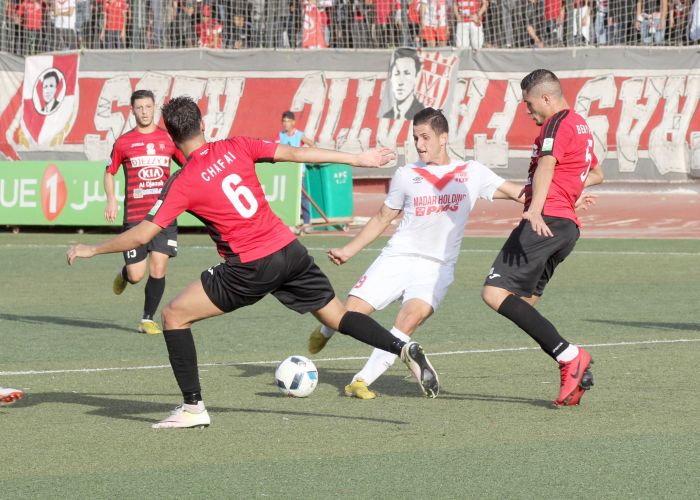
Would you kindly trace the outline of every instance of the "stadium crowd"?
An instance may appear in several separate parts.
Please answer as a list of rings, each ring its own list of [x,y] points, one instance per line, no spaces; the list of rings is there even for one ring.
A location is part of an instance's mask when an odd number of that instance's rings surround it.
[[[20,55],[79,49],[144,49],[198,47],[235,49],[248,48],[383,48],[401,46],[429,47],[448,46],[479,49],[483,47],[516,48],[595,45],[663,45],[672,46],[696,44],[700,38],[700,0],[5,0],[1,15],[0,50]]]

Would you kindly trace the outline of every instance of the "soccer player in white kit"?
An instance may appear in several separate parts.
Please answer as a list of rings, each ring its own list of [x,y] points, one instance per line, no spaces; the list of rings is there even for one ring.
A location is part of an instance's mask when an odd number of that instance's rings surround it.
[[[413,138],[420,161],[398,168],[392,179],[389,192],[380,210],[352,240],[342,248],[329,249],[328,256],[335,264],[342,265],[379,236],[403,211],[403,217],[397,230],[374,262],[349,293],[345,308],[369,315],[399,299],[403,302],[390,333],[406,342],[417,329],[432,314],[445,296],[453,278],[454,270],[468,217],[477,199],[512,199],[521,203],[522,186],[503,179],[478,161],[451,160],[447,154],[448,122],[440,110],[426,108],[415,115],[413,122]],[[375,349],[362,369],[345,388],[346,395],[363,399],[373,399],[377,394],[367,388],[394,363],[396,355]],[[322,349],[334,332],[324,326],[316,329],[309,338],[309,350],[313,355]]]

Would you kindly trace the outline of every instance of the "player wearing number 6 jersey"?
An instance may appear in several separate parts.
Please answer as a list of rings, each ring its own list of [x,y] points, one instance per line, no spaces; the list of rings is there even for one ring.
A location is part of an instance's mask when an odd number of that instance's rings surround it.
[[[393,152],[387,149],[367,151],[357,155],[314,148],[297,148],[241,137],[209,143],[205,141],[201,114],[196,104],[189,97],[179,97],[170,101],[163,109],[164,122],[174,141],[188,158],[186,166],[171,178],[145,220],[130,230],[109,241],[94,246],[76,245],[67,251],[69,265],[77,258],[121,251],[133,245],[146,243],[184,211],[190,212],[205,224],[224,262],[209,268],[163,309],[164,335],[172,368],[185,402],[168,417],[152,427],[157,428],[205,427],[211,422],[202,401],[197,365],[197,358],[191,327],[194,322],[253,304],[270,293],[287,307],[300,313],[310,312],[325,325],[374,346],[401,356],[418,380],[424,393],[430,395],[438,393],[437,376],[418,343],[399,340],[369,317],[355,312],[347,312],[336,296],[328,280],[293,234],[270,209],[256,175],[254,162],[261,159],[307,163],[345,163],[357,166],[380,167],[395,158]]]
[[[554,404],[558,406],[578,405],[585,391],[593,385],[593,378],[589,368],[591,357],[587,351],[565,340],[553,325],[533,307],[543,292],[555,269],[572,251],[579,236],[579,221],[575,212],[575,206],[585,187],[601,183],[603,175],[593,151],[593,135],[582,117],[570,109],[563,95],[559,80],[551,71],[540,69],[529,73],[521,82],[522,95],[529,115],[541,129],[534,143],[527,184],[525,190],[525,209],[519,226],[514,229],[496,259],[484,283],[482,297],[486,304],[516,324],[533,338],[545,352],[559,363],[561,384],[559,394]]]

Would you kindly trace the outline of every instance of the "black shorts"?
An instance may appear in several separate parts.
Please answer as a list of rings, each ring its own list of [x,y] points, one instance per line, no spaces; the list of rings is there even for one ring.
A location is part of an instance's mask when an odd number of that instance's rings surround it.
[[[226,261],[205,271],[201,275],[202,286],[210,299],[221,311],[227,312],[256,303],[268,294],[272,294],[288,308],[301,313],[315,311],[327,305],[336,295],[327,277],[317,266],[305,247],[295,239],[289,245],[266,257],[246,263]]]
[[[541,296],[546,285],[551,278],[555,269],[573,250],[580,234],[578,226],[570,219],[557,217],[543,216],[544,220],[554,235],[553,237],[540,236],[533,230],[529,221],[523,220],[511,233],[493,264],[484,284],[508,290],[520,296],[527,297],[534,295]]]
[[[149,252],[157,252],[165,254],[172,258],[177,256],[177,224],[173,223],[159,232],[152,241],[145,245],[123,252],[124,260],[127,265],[134,264],[145,260]],[[139,223],[128,223],[123,226],[123,232],[137,225]]]

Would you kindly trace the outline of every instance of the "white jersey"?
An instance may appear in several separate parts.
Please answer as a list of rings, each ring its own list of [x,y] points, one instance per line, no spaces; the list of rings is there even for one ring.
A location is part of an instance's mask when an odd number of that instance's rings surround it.
[[[427,165],[421,162],[400,167],[393,176],[388,194],[384,203],[390,208],[403,211],[403,217],[398,229],[384,248],[382,255],[417,255],[453,265],[457,260],[464,231],[470,212],[478,198],[492,200],[494,192],[506,181],[482,164],[475,161],[454,161],[447,165]]]

